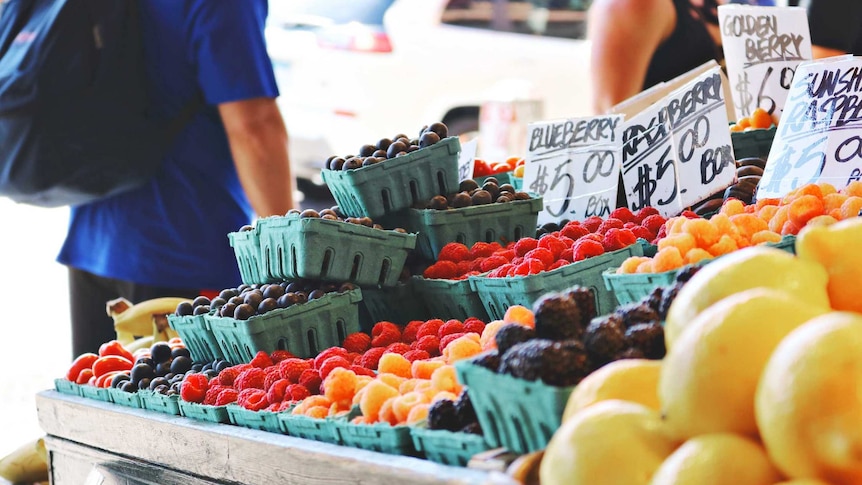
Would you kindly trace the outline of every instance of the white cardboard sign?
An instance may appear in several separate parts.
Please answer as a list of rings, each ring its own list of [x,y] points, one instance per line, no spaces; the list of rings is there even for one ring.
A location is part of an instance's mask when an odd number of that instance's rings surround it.
[[[840,56],[821,61],[802,63],[797,69],[777,131],[764,173],[757,190],[758,199],[782,197],[792,190],[808,183],[827,182],[841,189],[854,180],[862,180],[862,57]]]
[[[795,70],[800,62],[812,59],[811,37],[805,7],[780,7],[733,5],[720,5],[718,9],[719,22],[729,78],[732,88],[736,119],[750,115],[758,106],[779,117],[785,105]]]
[[[637,210],[646,206],[653,206],[666,216],[672,216],[732,184],[736,176],[724,94],[724,84],[720,68],[716,66],[705,71],[626,121],[623,130],[622,171],[624,185],[630,209]]]
[[[473,177],[475,161],[478,143],[478,137],[477,137],[461,144],[461,151],[459,155],[458,169],[459,173],[459,182],[468,179],[472,179]]]
[[[544,207],[539,214],[538,223],[557,222],[563,219],[582,220],[593,215],[607,217],[615,206],[620,168],[622,115],[608,115],[533,123],[528,125],[528,142],[523,183],[524,190],[536,193],[543,197]]]

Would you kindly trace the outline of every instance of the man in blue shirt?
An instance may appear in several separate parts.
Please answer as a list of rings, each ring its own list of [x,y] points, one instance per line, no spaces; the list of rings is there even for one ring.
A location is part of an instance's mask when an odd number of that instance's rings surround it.
[[[286,129],[275,102],[278,93],[263,34],[267,8],[266,0],[149,0],[138,2],[144,40],[147,82],[154,114],[168,123],[200,97],[203,104],[174,143],[156,177],[140,188],[103,200],[72,208],[67,238],[57,260],[69,267],[73,355],[96,351],[100,344],[115,337],[112,320],[105,315],[105,302],[123,296],[134,303],[161,296],[195,297],[206,289],[215,291],[240,284],[240,276],[227,235],[258,216],[283,214],[293,207],[293,181],[289,169]]]

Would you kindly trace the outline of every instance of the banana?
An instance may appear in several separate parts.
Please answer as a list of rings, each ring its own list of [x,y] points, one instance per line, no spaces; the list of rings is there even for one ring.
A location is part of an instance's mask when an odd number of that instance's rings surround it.
[[[758,176],[762,176],[764,172],[762,168],[756,165],[745,165],[747,166],[742,166],[737,169],[737,176],[740,177],[750,176],[754,175]]]
[[[23,445],[8,455],[0,459],[0,477],[13,483],[29,483],[46,481],[49,479],[47,453],[43,439],[41,438]]]
[[[154,338],[153,334],[148,336],[139,338],[135,340],[128,344],[123,344],[126,349],[127,350],[132,353],[140,349],[149,348],[154,342]],[[123,341],[118,338],[118,340]]]
[[[118,335],[118,340],[122,341],[120,335],[127,339],[129,335],[137,337],[157,334],[154,330],[162,325],[154,323],[155,318],[160,317],[164,319],[164,325],[167,326],[166,315],[174,313],[179,303],[192,300],[175,297],[163,297],[148,300],[132,305],[125,299],[112,300],[107,307],[108,315],[114,319],[114,328]],[[159,328],[158,333],[164,332],[164,328]]]

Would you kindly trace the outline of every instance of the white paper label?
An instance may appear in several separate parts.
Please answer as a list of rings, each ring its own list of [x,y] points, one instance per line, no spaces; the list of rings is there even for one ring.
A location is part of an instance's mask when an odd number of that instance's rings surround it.
[[[464,180],[473,178],[474,166],[478,142],[478,137],[477,137],[461,144],[461,151],[459,157],[459,182]]]
[[[806,62],[799,66],[788,97],[788,102],[779,124],[763,177],[758,187],[757,199],[782,197],[792,190],[808,183],[827,182],[841,189],[853,181],[862,179],[862,57],[842,56],[818,62]]]
[[[750,115],[759,106],[771,114],[781,115],[794,74],[799,63],[812,58],[812,47],[806,11],[803,7],[777,7],[730,5],[718,6],[718,14],[723,46],[737,119]]]
[[[544,208],[540,213],[538,223],[557,222],[563,219],[582,220],[593,215],[607,217],[615,206],[621,158],[621,114],[533,123],[528,126],[528,145],[523,182],[523,189],[543,196]]]

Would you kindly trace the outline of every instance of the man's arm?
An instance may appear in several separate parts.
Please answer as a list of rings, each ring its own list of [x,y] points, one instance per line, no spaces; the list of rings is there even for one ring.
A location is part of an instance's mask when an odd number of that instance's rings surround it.
[[[295,205],[293,197],[295,181],[290,170],[287,131],[275,100],[271,98],[256,98],[218,104],[219,111],[225,127],[231,151],[240,181],[253,209],[258,216],[283,215]]]

